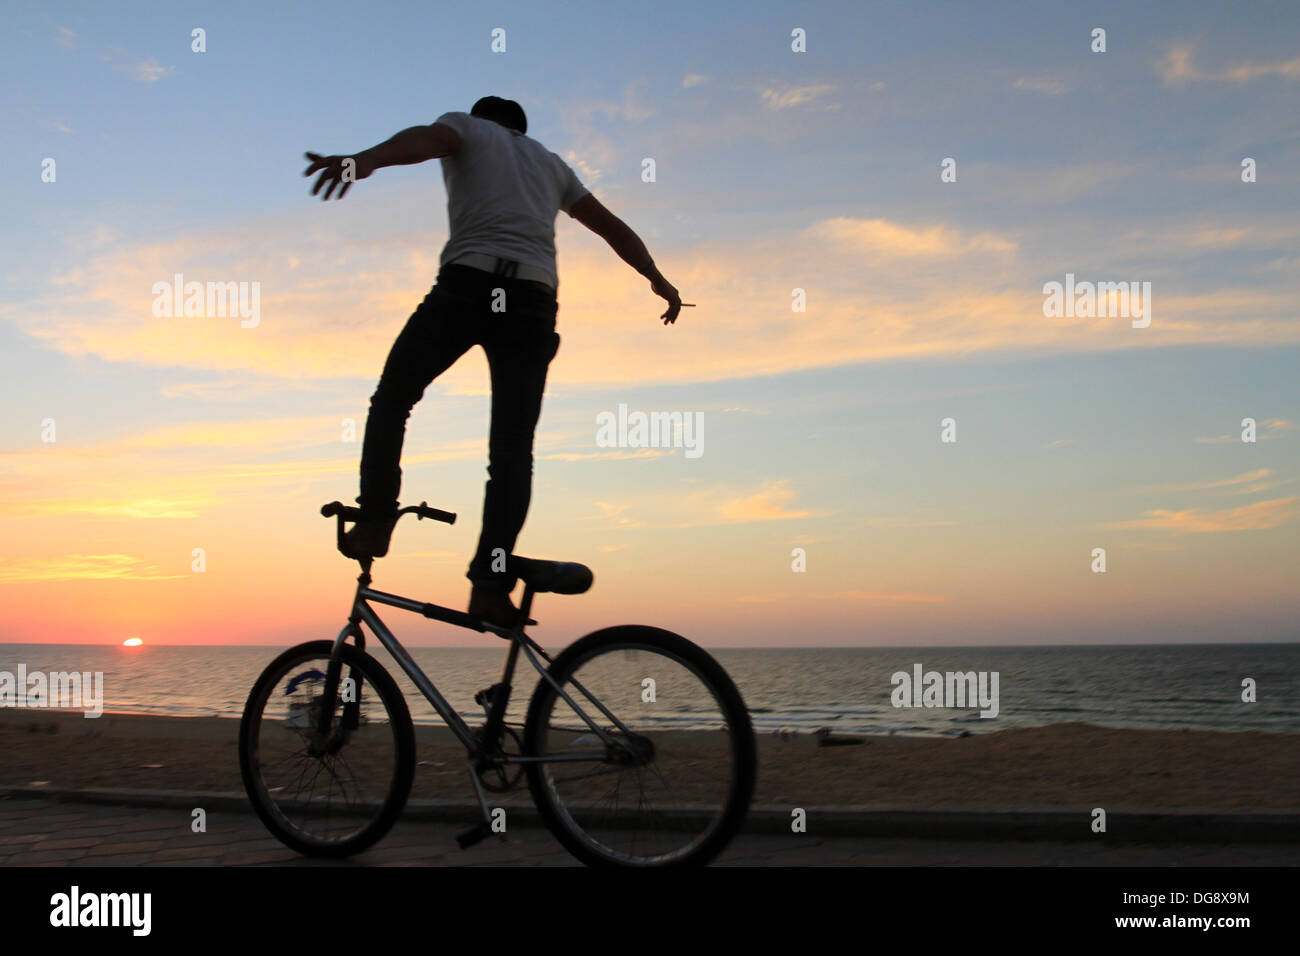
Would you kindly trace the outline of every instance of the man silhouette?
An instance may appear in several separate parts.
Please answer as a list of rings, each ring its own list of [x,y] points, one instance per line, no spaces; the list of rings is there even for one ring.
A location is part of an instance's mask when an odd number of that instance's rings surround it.
[[[518,103],[490,95],[475,103],[470,113],[447,112],[430,125],[409,128],[373,148],[348,156],[305,153],[311,164],[303,175],[320,172],[311,194],[342,199],[354,181],[368,178],[376,169],[440,159],[448,197],[449,238],[442,251],[436,284],[407,322],[391,350],[370,404],[360,466],[360,519],[344,538],[345,553],[354,558],[386,556],[398,506],[400,459],[406,421],[430,382],[476,344],[488,355],[492,394],[488,473],[480,538],[467,574],[473,584],[467,613],[496,625],[511,627],[519,615],[509,596],[517,578],[504,567],[526,517],[531,493],[534,431],[538,421],[548,366],[558,347],[554,219],[561,209],[606,240],[617,254],[651,282],[652,291],[667,301],[664,324],[674,323],[682,305],[678,292],[660,273],[640,237],[587,191],[566,162],[526,134],[527,119]]]

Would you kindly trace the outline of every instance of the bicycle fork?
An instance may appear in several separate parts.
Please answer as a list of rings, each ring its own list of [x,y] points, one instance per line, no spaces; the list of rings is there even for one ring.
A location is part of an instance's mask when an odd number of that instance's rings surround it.
[[[371,559],[367,559],[363,563],[363,570],[358,579],[357,595],[354,599],[353,610],[346,625],[335,640],[334,650],[326,670],[326,678],[323,690],[321,711],[317,718],[316,731],[312,741],[312,748],[324,752],[328,749],[338,690],[341,684],[342,662],[340,651],[349,636],[354,639],[356,648],[360,651],[365,650],[365,639],[356,608],[356,603],[362,589],[369,586]],[[363,687],[360,673],[354,668],[349,677],[351,684],[345,696],[340,729],[345,733],[358,729]]]
[[[343,660],[338,656],[332,656],[326,670],[326,677],[321,699],[321,704],[310,749],[323,753],[330,752],[335,705],[340,687],[344,686],[343,703],[339,726],[341,735],[338,741],[333,745],[335,749],[342,746],[347,734],[358,729],[363,691],[363,680],[359,670],[353,667],[347,679],[348,684],[344,685],[342,674]],[[362,640],[358,629],[358,643]]]

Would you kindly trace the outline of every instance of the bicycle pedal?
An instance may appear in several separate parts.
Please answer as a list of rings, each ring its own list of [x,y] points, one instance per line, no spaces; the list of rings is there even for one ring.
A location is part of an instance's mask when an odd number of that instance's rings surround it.
[[[487,837],[491,832],[485,824],[479,824],[457,835],[456,840],[461,850],[465,850],[477,844]]]

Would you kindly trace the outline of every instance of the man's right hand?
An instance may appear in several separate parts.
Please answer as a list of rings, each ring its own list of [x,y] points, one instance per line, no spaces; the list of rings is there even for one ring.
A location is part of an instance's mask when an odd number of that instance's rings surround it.
[[[350,188],[353,181],[368,178],[374,171],[374,167],[365,154],[325,156],[308,151],[305,155],[311,163],[303,175],[308,177],[319,170],[321,173],[312,190],[312,196],[319,194],[322,188],[328,186],[321,200],[328,200],[337,188],[341,186],[335,198],[341,200]],[[353,164],[347,178],[344,176],[345,162],[351,160]]]
[[[674,323],[682,307],[682,303],[677,289],[660,274],[652,282],[652,290],[668,302],[668,309],[661,317],[665,325]]]

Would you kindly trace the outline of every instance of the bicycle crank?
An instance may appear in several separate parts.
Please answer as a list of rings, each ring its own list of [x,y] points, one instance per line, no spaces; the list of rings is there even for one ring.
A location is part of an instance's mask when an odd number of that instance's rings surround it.
[[[524,773],[523,765],[490,760],[476,765],[475,774],[485,790],[495,793],[504,793],[518,789]],[[522,754],[522,742],[516,731],[508,725],[502,725],[501,753],[516,756]]]

